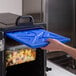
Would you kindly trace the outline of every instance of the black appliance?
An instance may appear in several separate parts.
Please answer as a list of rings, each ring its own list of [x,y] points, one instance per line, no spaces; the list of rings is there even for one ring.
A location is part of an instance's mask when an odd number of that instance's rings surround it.
[[[10,32],[19,31],[31,29],[36,29],[41,28],[45,29],[45,24],[44,23],[34,24],[33,18],[30,16],[24,16],[26,17],[22,16],[19,16],[16,21],[16,24],[15,24],[11,26],[12,25],[7,25],[1,24],[0,27],[0,76],[19,76],[17,75],[22,76],[45,76],[46,74],[45,73],[46,69],[47,71],[51,69],[47,68],[46,67],[46,51],[44,50],[39,49],[41,48],[36,48],[35,53],[36,51],[36,59],[33,61],[23,63],[15,65],[10,66],[6,66],[6,55],[7,49],[11,48],[12,46],[13,48],[17,46],[19,46],[23,45],[17,42],[12,39],[8,38],[5,34],[5,33]]]

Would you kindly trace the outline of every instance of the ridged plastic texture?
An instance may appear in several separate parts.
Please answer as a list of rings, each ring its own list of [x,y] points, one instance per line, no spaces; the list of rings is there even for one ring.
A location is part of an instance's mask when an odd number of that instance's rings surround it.
[[[47,45],[48,45],[49,41],[48,43],[47,40],[48,38],[55,39],[59,40],[60,42],[65,43],[71,41],[71,39],[57,34],[50,32],[47,31],[43,29],[35,29],[31,30],[27,30],[23,31],[11,32],[6,33],[7,36],[19,42],[20,43],[24,44],[32,48],[38,48],[43,47]]]

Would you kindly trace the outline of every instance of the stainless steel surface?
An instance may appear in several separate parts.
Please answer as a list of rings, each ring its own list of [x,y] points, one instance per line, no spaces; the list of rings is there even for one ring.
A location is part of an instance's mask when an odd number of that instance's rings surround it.
[[[22,15],[30,15],[34,17],[35,24],[36,23],[43,22],[43,2],[42,4],[43,0],[23,0],[22,3]]]
[[[45,2],[44,7],[45,5],[44,10],[45,8],[44,12],[45,18],[44,20],[46,21],[48,30],[52,32],[54,32],[61,35],[71,38],[72,41],[71,41],[70,45],[73,46],[74,46],[74,43],[75,39],[74,41],[75,36],[74,32],[75,34],[74,29],[75,26],[74,21],[74,15],[75,17],[74,12],[75,11],[74,8],[75,10],[74,3],[75,0],[44,0]]]
[[[47,66],[52,68],[52,70],[47,73],[47,76],[76,76],[76,75],[68,71],[57,65],[49,61],[47,61]]]
[[[0,40],[0,51],[3,51],[4,49],[4,39],[2,40]]]
[[[44,19],[45,17],[44,21],[46,21],[48,30],[52,32],[54,32],[61,35],[71,38],[71,42],[66,45],[69,45],[75,47],[76,47],[76,18],[75,20],[76,16],[75,14],[76,10],[76,1],[74,0],[44,0],[45,2],[44,7],[45,5],[44,10]],[[76,61],[72,58],[68,58],[66,54],[62,53],[64,54],[62,54],[56,52],[55,54],[51,54],[49,55],[49,59],[58,64],[58,65],[63,67],[71,72],[76,74]]]
[[[48,52],[48,56],[47,56],[49,60],[50,61],[65,69],[70,72],[76,74],[76,67],[74,61],[71,56],[64,53],[51,53],[49,54]]]
[[[58,32],[58,29],[62,30],[62,28],[64,32],[65,28],[67,30],[72,28],[73,24],[73,0],[66,0],[68,1],[64,0],[48,0],[48,9],[47,7],[48,11],[48,26],[50,31],[52,31],[57,30]]]

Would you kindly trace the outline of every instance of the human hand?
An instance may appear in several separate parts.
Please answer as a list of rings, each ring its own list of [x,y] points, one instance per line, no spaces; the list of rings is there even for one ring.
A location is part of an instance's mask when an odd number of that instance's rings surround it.
[[[47,41],[50,43],[46,46],[45,47],[41,47],[41,49],[51,51],[49,52],[58,51],[62,51],[63,50],[63,46],[66,44],[64,44],[59,41],[55,39],[48,39]]]
[[[46,50],[48,50],[50,52],[58,51],[62,51],[70,55],[75,59],[76,59],[76,48],[74,48],[60,42],[60,41],[53,39],[48,39],[47,41],[50,43],[46,46],[45,47],[41,47],[41,49]]]

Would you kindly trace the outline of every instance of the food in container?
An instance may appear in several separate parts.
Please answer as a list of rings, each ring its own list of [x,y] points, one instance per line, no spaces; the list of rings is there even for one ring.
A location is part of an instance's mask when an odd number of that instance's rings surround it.
[[[6,61],[6,66],[10,66],[19,64],[32,61],[36,60],[36,51],[35,50],[37,49],[25,48],[13,48],[15,49],[10,49],[6,50],[6,59],[5,57]]]

